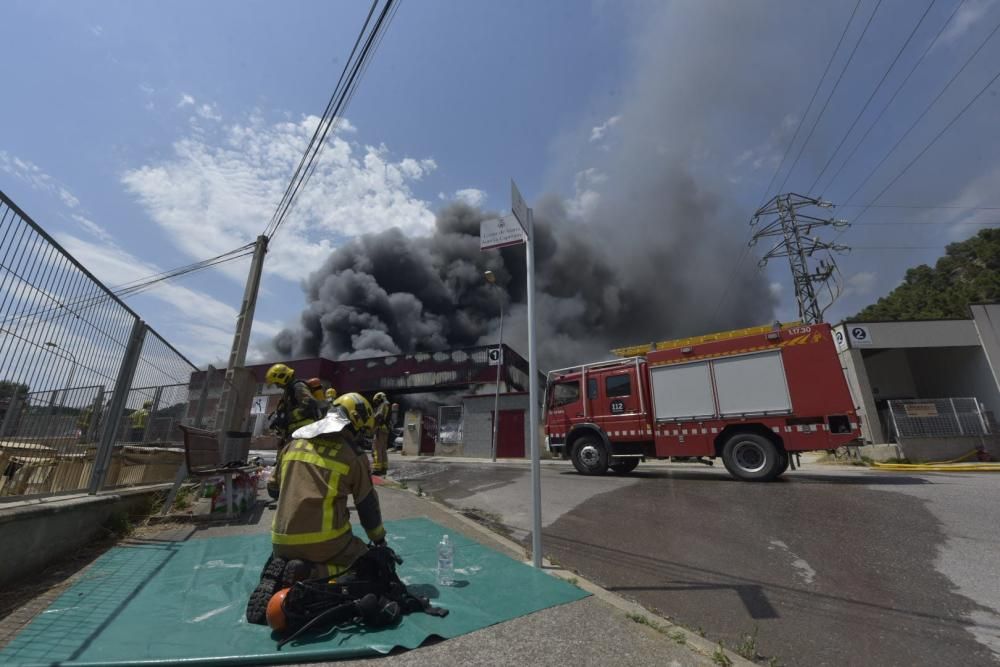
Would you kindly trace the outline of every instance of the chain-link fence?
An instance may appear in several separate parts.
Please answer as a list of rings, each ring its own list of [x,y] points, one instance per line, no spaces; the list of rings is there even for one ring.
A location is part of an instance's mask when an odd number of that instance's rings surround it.
[[[172,480],[183,455],[176,425],[185,413],[189,378],[195,367],[153,330],[23,212],[0,191],[0,497],[62,493]]]
[[[888,405],[892,429],[896,439],[903,438],[931,438],[965,436],[984,436],[990,433],[977,398],[957,398],[889,400]]]

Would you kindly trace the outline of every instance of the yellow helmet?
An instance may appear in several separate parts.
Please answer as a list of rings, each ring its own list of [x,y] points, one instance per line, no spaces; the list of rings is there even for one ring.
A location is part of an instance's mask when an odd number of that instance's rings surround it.
[[[373,397],[372,404],[378,404],[383,402],[387,402],[387,397],[385,393],[380,391],[376,393]]]
[[[279,363],[271,366],[265,374],[265,383],[284,387],[291,383],[294,378],[294,370],[284,364]]]
[[[337,393],[335,389],[331,387],[331,388],[326,389],[325,393],[325,397],[327,401],[334,401],[337,397]]]
[[[354,427],[356,431],[369,430],[373,428],[373,414],[371,406],[367,400],[362,395],[352,392],[340,396],[334,400],[333,405],[339,407],[344,413]]]

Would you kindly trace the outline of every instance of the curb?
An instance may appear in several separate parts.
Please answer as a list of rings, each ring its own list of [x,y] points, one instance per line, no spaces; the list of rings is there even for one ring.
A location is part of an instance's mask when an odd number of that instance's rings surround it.
[[[684,646],[710,661],[721,645],[710,641],[690,630],[676,624],[639,604],[610,591],[586,579],[577,573],[563,568],[543,557],[543,570],[578,587],[627,615],[636,615],[655,619],[658,631],[666,637],[668,633],[672,635],[682,634],[685,640]],[[426,495],[420,495],[415,491],[395,484],[391,486],[387,484],[384,488],[391,488],[407,492],[449,514],[464,525],[515,553],[526,553],[526,547],[501,535],[468,517],[447,505]],[[749,667],[757,664],[740,656],[728,649],[723,648],[723,653],[729,658],[731,665]],[[530,559],[523,559],[524,564],[531,564]]]

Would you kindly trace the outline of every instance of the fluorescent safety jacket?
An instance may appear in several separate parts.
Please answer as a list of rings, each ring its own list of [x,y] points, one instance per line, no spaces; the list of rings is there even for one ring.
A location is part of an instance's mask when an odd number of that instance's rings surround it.
[[[377,495],[372,485],[366,457],[358,455],[345,437],[337,433],[309,439],[295,439],[286,446],[276,471],[281,491],[272,527],[272,540],[274,555],[284,558],[295,558],[328,565],[328,576],[339,574],[367,549],[367,545],[351,533],[347,496],[352,495],[359,518],[370,540],[379,541],[385,537]]]

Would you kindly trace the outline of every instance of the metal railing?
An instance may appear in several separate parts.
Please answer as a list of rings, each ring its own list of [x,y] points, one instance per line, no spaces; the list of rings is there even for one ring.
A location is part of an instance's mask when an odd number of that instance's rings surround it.
[[[928,438],[970,436],[978,437],[988,435],[990,431],[977,399],[973,397],[953,398],[889,400],[888,405],[892,428],[896,438]]]
[[[0,191],[0,498],[84,491],[171,480],[184,455],[177,426],[186,411],[188,384],[195,366],[142,321],[140,317],[12,202]]]

